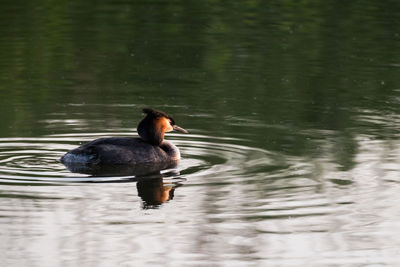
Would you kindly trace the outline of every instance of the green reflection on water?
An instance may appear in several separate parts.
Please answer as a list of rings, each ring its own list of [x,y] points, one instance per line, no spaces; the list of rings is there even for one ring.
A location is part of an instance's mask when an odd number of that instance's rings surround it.
[[[379,116],[397,111],[399,56],[399,3],[392,1],[322,1],[248,1],[227,3],[223,1],[153,1],[149,2],[63,1],[56,5],[46,0],[39,3],[3,1],[0,10],[2,21],[0,25],[0,105],[1,119],[0,130],[2,136],[36,136],[55,133],[64,133],[71,129],[71,125],[48,127],[52,120],[76,120],[79,125],[94,132],[115,127],[134,128],[140,116],[139,108],[143,106],[155,106],[177,115],[181,125],[187,128],[203,130],[213,135],[246,137],[259,147],[296,154],[319,154],[313,141],[327,138],[348,150],[335,152],[345,170],[354,165],[350,156],[357,152],[353,137],[370,129],[370,124],[359,121],[359,115],[367,111]],[[379,138],[390,138],[395,130],[375,124]],[[189,117],[203,113],[205,117]],[[78,132],[83,130],[72,122]]]
[[[3,250],[7,252],[9,265],[34,264],[54,266],[67,264],[72,265],[143,265],[188,262],[211,265],[226,258],[247,261],[271,260],[277,265],[370,264],[395,263],[399,245],[394,233],[398,232],[398,147],[400,60],[400,2],[375,0],[355,1],[324,0],[224,1],[213,0],[131,1],[40,1],[2,0],[0,6],[0,147],[4,160],[0,171],[8,176],[0,184],[4,189],[0,194],[2,202]],[[173,137],[181,142],[184,167],[181,175],[188,180],[172,200],[174,185],[155,182],[153,186],[117,184],[58,186],[67,180],[84,182],[86,178],[66,176],[67,170],[56,160],[65,150],[93,137],[127,132],[135,128],[143,106],[151,106],[173,114],[179,125],[192,132],[188,137]],[[143,208],[161,207],[156,213],[139,211],[142,199]],[[58,174],[65,179],[52,185]],[[54,140],[45,135],[56,134]],[[162,256],[160,261],[153,256]]]

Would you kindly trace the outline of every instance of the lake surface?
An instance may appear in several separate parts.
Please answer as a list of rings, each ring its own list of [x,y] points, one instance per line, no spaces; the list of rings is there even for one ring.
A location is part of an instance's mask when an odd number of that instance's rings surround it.
[[[400,264],[400,175],[400,19],[400,3],[396,1],[151,1],[98,1],[24,2],[7,0],[0,3],[0,219],[0,259],[4,266],[360,266],[396,266]],[[190,134],[169,133],[166,137],[180,148],[182,156],[178,166],[150,175],[134,175],[133,170],[120,168],[103,175],[72,173],[57,160],[67,151],[94,138],[113,136],[137,136],[136,127],[143,107],[153,107],[173,115],[178,125],[188,130]]]

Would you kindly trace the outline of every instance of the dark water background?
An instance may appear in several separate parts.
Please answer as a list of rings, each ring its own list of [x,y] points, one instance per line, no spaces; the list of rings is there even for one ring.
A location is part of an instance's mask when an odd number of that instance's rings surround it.
[[[0,5],[0,256],[4,266],[128,266],[155,265],[188,266],[252,266],[323,265],[380,266],[400,264],[399,154],[400,90],[400,1],[157,1],[4,1]],[[170,134],[166,137],[181,149],[182,159],[177,167],[145,179],[126,174],[97,177],[71,173],[57,160],[64,152],[84,142],[103,136],[135,136],[142,107],[150,106],[172,114],[179,125],[191,131],[190,135]]]

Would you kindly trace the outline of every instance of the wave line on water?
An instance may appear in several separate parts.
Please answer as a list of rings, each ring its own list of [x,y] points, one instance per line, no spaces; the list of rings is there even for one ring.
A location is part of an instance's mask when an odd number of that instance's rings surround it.
[[[278,175],[295,175],[293,171],[297,171],[305,166],[298,166],[296,170],[293,169],[293,160],[285,155],[255,147],[246,146],[246,139],[226,137],[219,137],[196,134],[190,134],[185,136],[172,134],[169,140],[178,146],[181,150],[182,158],[177,168],[173,169],[161,170],[160,175],[171,175],[175,177],[183,177],[188,180],[193,176],[207,176],[211,175],[225,177],[237,181],[251,177],[255,175],[272,177]],[[136,136],[137,133],[116,132],[108,133],[76,133],[56,134],[35,138],[26,137],[0,138],[0,179],[5,179],[18,181],[25,180],[63,182],[107,182],[132,180],[136,175],[131,175],[99,177],[77,176],[71,173],[59,162],[59,157],[78,143],[83,143],[99,136]]]

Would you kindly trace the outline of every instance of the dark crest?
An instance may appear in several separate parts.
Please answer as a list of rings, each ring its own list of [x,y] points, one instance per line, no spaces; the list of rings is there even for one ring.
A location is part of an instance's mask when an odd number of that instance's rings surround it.
[[[145,108],[141,111],[145,114],[146,114],[151,117],[156,118],[160,117],[164,117],[170,120],[171,121],[171,125],[175,125],[175,122],[173,118],[169,115],[161,111],[158,111],[151,108]]]

